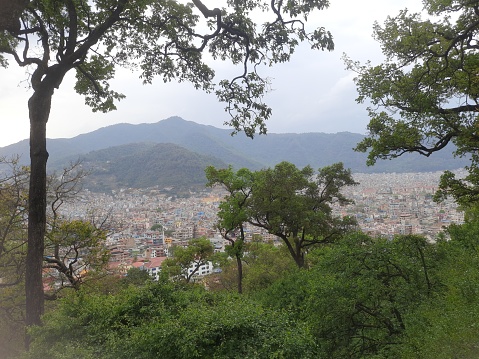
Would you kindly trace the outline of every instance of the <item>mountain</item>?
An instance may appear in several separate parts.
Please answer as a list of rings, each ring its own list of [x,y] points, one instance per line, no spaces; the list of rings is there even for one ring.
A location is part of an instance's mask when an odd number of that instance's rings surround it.
[[[122,123],[106,127],[68,139],[49,139],[47,144],[50,155],[48,165],[50,170],[59,168],[71,161],[95,151],[110,149],[106,152],[99,152],[90,156],[114,156],[123,153],[130,156],[117,161],[110,159],[109,171],[114,171],[113,164],[119,168],[125,163],[146,164],[146,160],[138,161],[141,152],[148,152],[148,160],[155,158],[151,151],[158,151],[157,155],[172,156],[165,147],[151,147],[160,143],[179,146],[197,155],[206,156],[203,163],[214,161],[238,168],[245,167],[255,170],[266,167],[270,167],[282,161],[289,161],[300,167],[310,164],[315,169],[340,161],[354,172],[422,172],[461,168],[467,164],[467,160],[454,158],[452,154],[453,148],[435,153],[428,158],[415,154],[408,154],[390,161],[380,161],[373,167],[366,167],[366,154],[353,151],[355,145],[363,139],[363,135],[347,132],[332,134],[321,133],[285,134],[270,133],[250,139],[241,133],[231,137],[231,130],[218,128],[184,120],[178,117],[172,117],[155,123],[134,125]],[[12,145],[0,148],[0,156],[10,156],[16,154],[23,154],[23,162],[28,163],[28,141],[25,140]],[[122,145],[136,144],[143,149],[139,152]],[[122,178],[122,184],[135,184],[132,178]],[[149,150],[141,146],[137,144],[149,144]],[[146,173],[138,168],[139,173]]]
[[[80,157],[83,168],[92,173],[86,177],[84,186],[93,191],[102,191],[120,188],[136,188],[157,187],[161,189],[170,187],[176,193],[193,188],[203,188],[206,181],[204,170],[207,166],[212,165],[216,167],[226,167],[227,165],[217,158],[201,155],[174,144],[137,143],[111,147],[102,150],[94,151]]]
[[[240,143],[229,143],[236,138],[229,135],[232,131],[198,124],[190,121],[186,121],[178,117],[172,117],[165,120],[151,124],[141,124],[135,125],[122,123],[102,128],[95,131],[68,139],[47,139],[47,146],[49,153],[49,168],[55,168],[62,165],[66,161],[76,158],[80,155],[93,151],[132,143],[172,143],[183,147],[191,151],[208,156],[214,156],[235,167],[261,168],[265,164],[261,161],[256,161],[237,149],[245,145],[249,142],[241,133],[238,137],[243,137]],[[9,157],[16,154],[22,154],[23,163],[28,165],[28,140],[24,140],[0,149],[0,155]]]

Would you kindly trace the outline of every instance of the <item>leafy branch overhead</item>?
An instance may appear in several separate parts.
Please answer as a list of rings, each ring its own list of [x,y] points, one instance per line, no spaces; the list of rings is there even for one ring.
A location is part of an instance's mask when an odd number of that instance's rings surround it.
[[[380,44],[386,59],[382,64],[374,66],[370,63],[362,64],[346,58],[347,68],[357,72],[356,82],[359,94],[358,102],[369,102],[368,108],[370,120],[368,127],[369,135],[357,145],[356,150],[368,153],[368,164],[372,165],[379,159],[392,159],[409,152],[417,152],[427,157],[453,143],[456,147],[456,155],[471,157],[470,169],[474,172],[479,163],[478,151],[479,147],[478,117],[479,111],[479,84],[477,77],[479,66],[478,39],[479,25],[479,5],[477,1],[467,2],[458,0],[444,1],[426,0],[423,5],[428,17],[403,10],[395,17],[388,17],[383,26],[376,23],[374,27],[374,36]],[[448,186],[446,176],[442,185]],[[451,186],[458,186],[455,181]]]
[[[111,89],[109,84],[119,66],[139,71],[143,83],[151,83],[156,76],[166,81],[190,81],[195,88],[210,92],[214,91],[220,100],[226,103],[226,111],[232,116],[228,124],[233,126],[235,132],[243,130],[251,138],[258,129],[260,134],[266,132],[265,120],[271,116],[271,109],[261,100],[269,88],[269,80],[259,73],[259,65],[267,66],[288,61],[301,41],[308,41],[313,49],[333,50],[334,46],[331,34],[323,28],[308,31],[305,25],[308,18],[314,11],[328,8],[329,2],[324,0],[298,1],[227,1],[224,8],[209,8],[207,1],[194,0],[190,3],[170,0],[158,1],[64,1],[30,1],[19,16],[21,23],[20,29],[5,26],[0,36],[0,64],[7,67],[9,57],[22,67],[34,67],[31,77],[32,89],[37,90],[46,79],[46,75],[56,72],[57,76],[49,78],[53,86],[58,88],[67,72],[74,68],[76,72],[76,91],[85,97],[85,102],[95,111],[108,111],[116,109],[115,104],[125,96]],[[234,78],[214,82],[215,73],[209,62],[202,57],[205,52],[214,60],[228,61],[236,66],[238,73]]]

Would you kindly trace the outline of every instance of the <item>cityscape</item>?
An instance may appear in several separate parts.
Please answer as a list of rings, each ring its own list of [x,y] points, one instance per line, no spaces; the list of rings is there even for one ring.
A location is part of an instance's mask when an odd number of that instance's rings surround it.
[[[173,197],[156,188],[142,189],[124,189],[108,193],[96,193],[85,190],[76,202],[64,204],[62,208],[64,215],[69,218],[86,219],[90,216],[107,218],[112,229],[106,243],[110,253],[110,269],[125,275],[130,268],[135,267],[148,271],[152,277],[157,277],[163,260],[168,257],[170,246],[179,245],[186,246],[189,239],[203,237],[210,239],[216,251],[223,251],[226,244],[215,227],[217,219],[216,215],[219,204],[226,193],[219,187],[193,193],[187,198],[179,198]],[[411,234],[421,235],[431,241],[450,224],[463,224],[464,214],[452,199],[441,203],[435,203],[432,198],[437,188],[441,172],[428,172],[426,173],[409,173],[355,174],[354,178],[359,184],[345,189],[343,193],[355,203],[344,206],[333,204],[333,214],[339,216],[351,216],[356,218],[362,231],[373,236],[392,238],[396,235]],[[257,234],[264,240],[280,244],[279,239],[257,227],[246,226],[246,240],[250,240]],[[198,276],[212,273],[214,269],[210,263],[197,271]]]

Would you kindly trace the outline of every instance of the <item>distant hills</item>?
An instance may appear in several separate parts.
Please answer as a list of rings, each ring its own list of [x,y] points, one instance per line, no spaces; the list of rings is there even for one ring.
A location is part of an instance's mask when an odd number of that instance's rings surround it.
[[[354,152],[352,148],[365,137],[359,134],[342,132],[336,134],[314,133],[292,134],[270,134],[249,139],[242,133],[231,137],[231,131],[184,120],[178,117],[172,117],[152,124],[118,124],[106,127],[68,139],[49,139],[47,143],[49,154],[49,170],[58,169],[81,157],[84,165],[93,170],[86,187],[96,190],[104,190],[122,187],[183,187],[204,185],[205,179],[203,169],[210,164],[220,168],[231,164],[235,169],[245,167],[255,170],[266,167],[270,167],[282,161],[289,161],[300,167],[310,165],[316,169],[340,161],[354,172],[372,173],[387,172],[423,172],[449,170],[464,167],[468,162],[464,159],[457,159],[452,156],[452,150],[439,152],[427,158],[412,153],[391,161],[381,161],[371,168],[366,166],[366,154]],[[0,155],[9,157],[16,154],[21,154],[23,163],[28,164],[28,140],[24,140],[0,149]]]
[[[81,157],[82,162],[91,172],[86,181],[86,187],[93,191],[102,191],[120,188],[144,188],[156,186],[161,189],[170,188],[176,193],[197,187],[204,188],[205,180],[204,169],[209,165],[222,168],[228,166],[217,158],[196,153],[174,144],[161,143],[157,144],[149,143],[137,143],[111,147],[107,149],[91,152]]]

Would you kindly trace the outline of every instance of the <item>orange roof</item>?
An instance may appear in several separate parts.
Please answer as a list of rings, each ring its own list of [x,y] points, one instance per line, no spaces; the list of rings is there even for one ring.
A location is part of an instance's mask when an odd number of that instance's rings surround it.
[[[150,261],[144,264],[146,268],[149,268],[160,267],[162,263],[168,257],[156,257],[154,258],[150,258]]]

